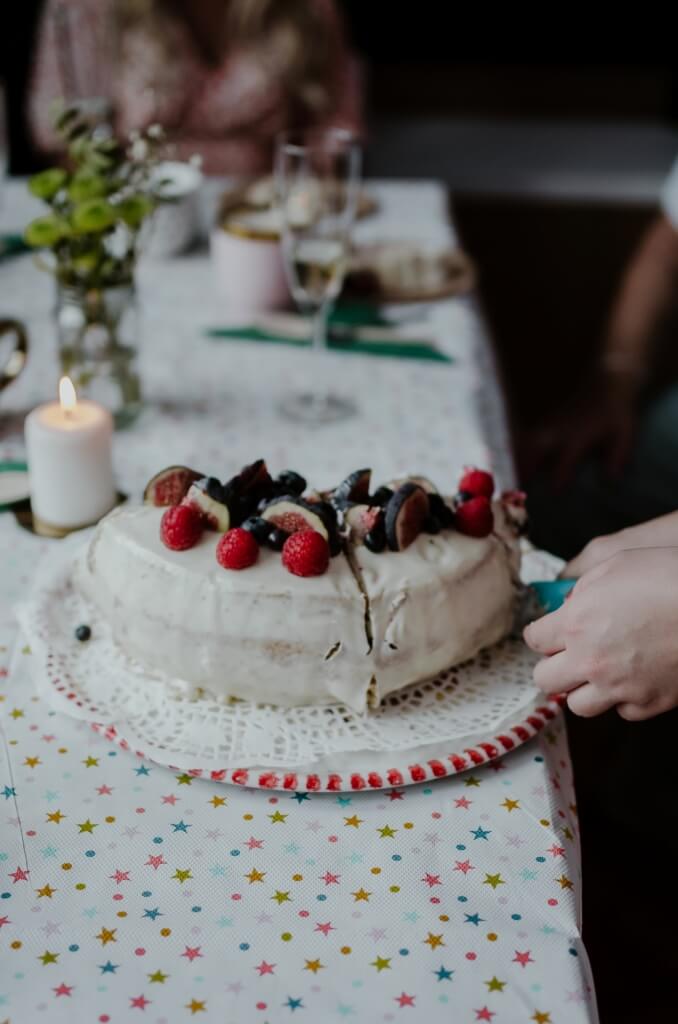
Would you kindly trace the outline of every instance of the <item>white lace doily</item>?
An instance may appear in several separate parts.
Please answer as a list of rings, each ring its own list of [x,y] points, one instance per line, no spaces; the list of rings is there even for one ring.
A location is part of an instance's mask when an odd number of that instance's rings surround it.
[[[184,683],[154,673],[126,656],[114,641],[109,626],[70,585],[72,544],[45,568],[30,601],[20,609],[20,620],[32,650],[39,689],[55,709],[91,722],[124,746],[164,764],[230,781],[256,781],[261,785],[306,788],[309,776],[318,780],[327,774],[331,788],[362,788],[357,779],[388,784],[392,778],[420,782],[422,763],[427,777],[457,771],[496,755],[530,737],[558,708],[536,691],[531,680],[534,657],[521,641],[508,639],[461,666],[446,671],[433,680],[411,686],[388,697],[379,709],[360,715],[343,706],[284,708],[237,701],[225,702],[194,694]],[[547,578],[553,575],[553,562],[533,551],[525,559],[525,578]],[[83,643],[75,638],[74,629],[83,622],[91,626],[91,639]]]

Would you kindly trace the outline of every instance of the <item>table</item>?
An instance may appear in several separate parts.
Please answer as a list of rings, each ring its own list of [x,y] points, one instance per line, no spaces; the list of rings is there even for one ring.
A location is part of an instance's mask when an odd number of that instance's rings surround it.
[[[580,860],[571,769],[562,719],[504,759],[457,777],[383,792],[330,795],[272,793],[205,782],[132,757],[76,721],[55,715],[31,692],[30,652],[16,629],[12,610],[27,591],[35,564],[54,543],[34,538],[6,514],[0,516],[0,721],[3,732],[0,769],[0,1013],[11,1021],[152,1021],[272,1022],[298,1020],[517,1022],[588,1024],[597,1019],[590,968],[580,935],[581,897]],[[159,466],[175,461],[210,466],[218,476],[263,453],[277,470],[292,464],[322,487],[368,459],[380,477],[410,469],[450,482],[463,462],[490,463],[504,486],[512,483],[512,466],[497,381],[481,319],[472,301],[442,302],[430,314],[439,341],[456,361],[450,366],[334,354],[329,372],[356,397],[360,417],[313,432],[277,420],[275,396],[309,370],[307,352],[207,341],[200,330],[225,319],[202,254],[141,267],[140,288],[145,314],[142,372],[149,406],[131,432],[115,437],[115,465],[122,488],[135,493]],[[0,458],[20,457],[22,413],[52,393],[56,376],[50,323],[51,283],[24,257],[0,265],[1,312],[26,320],[33,345],[29,369],[1,399]],[[433,183],[372,184],[381,212],[359,229],[365,237],[451,237],[443,189]],[[14,227],[26,216],[20,185],[12,182],[4,206],[4,227]]]

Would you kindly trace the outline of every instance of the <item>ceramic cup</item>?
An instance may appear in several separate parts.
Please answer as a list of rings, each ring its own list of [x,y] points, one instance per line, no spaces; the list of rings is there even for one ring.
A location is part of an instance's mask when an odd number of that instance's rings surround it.
[[[216,286],[228,312],[262,312],[286,307],[290,301],[290,294],[284,267],[280,243],[279,220],[274,211],[250,211],[235,212],[211,232],[210,247]]]
[[[158,165],[153,177],[156,194],[161,201],[151,218],[142,241],[142,250],[145,257],[155,260],[167,259],[180,254],[190,247],[198,235],[200,226],[200,192],[203,179],[201,171],[193,164],[174,161],[166,161]]]

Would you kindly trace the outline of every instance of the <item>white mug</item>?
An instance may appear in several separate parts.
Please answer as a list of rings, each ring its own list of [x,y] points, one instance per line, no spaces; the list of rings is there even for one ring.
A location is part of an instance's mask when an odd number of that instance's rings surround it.
[[[261,215],[253,215],[242,221],[228,219],[227,225],[214,227],[210,237],[210,247],[216,286],[228,312],[240,313],[249,312],[262,312],[284,308],[290,303],[290,293],[284,266],[277,224],[271,223]]]

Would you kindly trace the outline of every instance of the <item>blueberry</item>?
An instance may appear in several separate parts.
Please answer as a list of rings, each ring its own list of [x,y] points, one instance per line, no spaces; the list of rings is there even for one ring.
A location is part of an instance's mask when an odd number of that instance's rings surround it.
[[[440,532],[442,525],[439,519],[435,516],[429,515],[423,523],[423,531],[430,534],[437,534]]]
[[[286,491],[296,495],[301,495],[306,488],[308,482],[299,474],[291,470],[286,470],[277,475],[276,483],[285,488]]]
[[[251,516],[243,522],[242,527],[252,533],[256,541],[260,544],[266,543],[269,536],[273,529],[273,525],[268,521],[258,516]]]
[[[367,548],[374,553],[379,553],[384,550],[386,543],[386,538],[383,526],[381,527],[377,526],[367,533],[364,539],[364,543]]]
[[[470,492],[461,490],[457,493],[456,498],[457,503],[461,504],[471,499],[473,496]]]
[[[87,624],[82,624],[77,627],[75,631],[75,636],[79,642],[85,642],[89,640],[91,636],[91,629]]]
[[[288,536],[289,536],[287,532],[276,527],[268,536],[266,543],[273,551],[281,551]]]
[[[370,504],[382,506],[384,507],[393,495],[393,490],[385,486],[379,487],[370,500]]]

